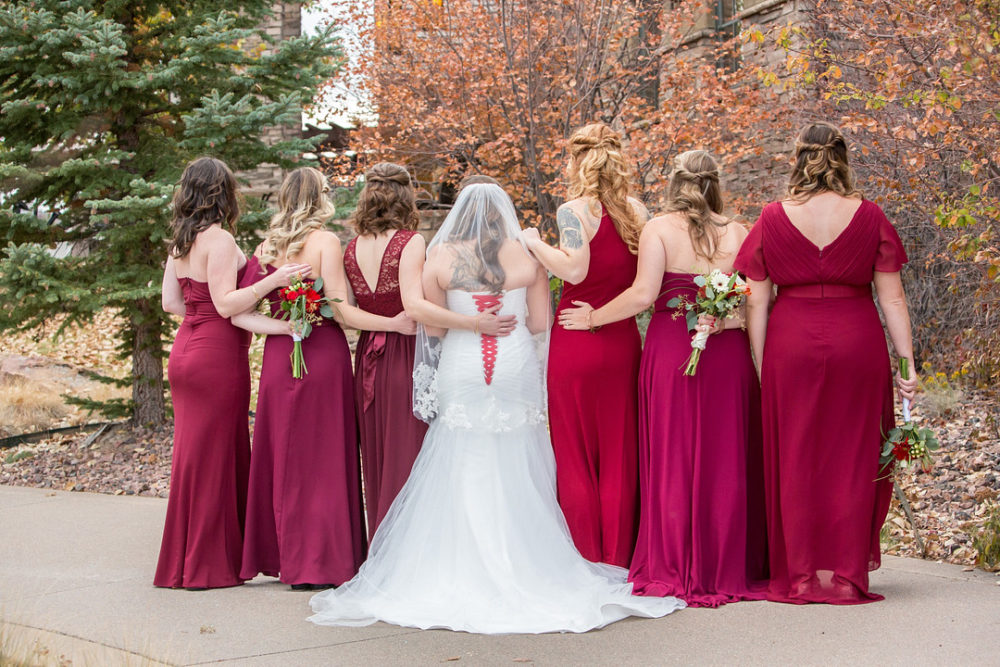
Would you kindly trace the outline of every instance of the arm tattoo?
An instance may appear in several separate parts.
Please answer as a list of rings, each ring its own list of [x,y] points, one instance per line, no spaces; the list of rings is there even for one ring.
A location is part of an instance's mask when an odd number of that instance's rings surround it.
[[[579,218],[570,208],[566,207],[559,210],[557,216],[557,223],[560,233],[560,246],[565,249],[570,250],[575,250],[581,248],[584,242],[583,235],[582,224]]]

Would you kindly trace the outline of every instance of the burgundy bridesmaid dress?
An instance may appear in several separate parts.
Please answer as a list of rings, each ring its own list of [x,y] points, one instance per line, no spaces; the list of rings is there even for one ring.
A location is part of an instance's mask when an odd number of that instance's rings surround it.
[[[682,374],[692,347],[686,320],[665,304],[673,297],[685,295],[692,301],[696,290],[692,274],[667,272],[664,277],[645,340],[639,379],[639,484],[641,508],[637,543],[629,574],[635,595],[680,597],[690,606],[715,607],[728,602],[763,598],[766,557],[759,387],[746,332],[734,328],[711,336],[693,378]]]
[[[360,431],[362,460],[369,541],[407,479],[422,444],[428,425],[414,416],[412,409],[412,376],[415,348],[415,337],[394,332],[376,331],[362,331],[357,345],[355,361],[354,393]],[[404,310],[399,287],[399,260],[404,247],[418,232],[398,229],[386,246],[374,290],[370,289],[359,267],[356,256],[356,238],[348,243],[344,259],[346,272],[359,307],[367,312],[392,318]]]
[[[169,355],[168,376],[174,413],[174,447],[167,514],[154,584],[161,587],[210,588],[233,586],[244,583],[240,573],[250,453],[248,414],[250,395],[250,377],[248,361],[249,333],[232,325],[228,318],[220,317],[212,302],[207,283],[179,277],[187,310]],[[245,265],[237,277],[242,278],[246,270]]]
[[[577,548],[586,559],[628,568],[635,543],[638,514],[638,376],[642,343],[634,317],[602,327],[595,332],[568,330],[554,324],[551,335],[547,376],[550,431],[555,456],[558,498]],[[558,310],[572,306],[573,300],[584,301],[598,309],[633,284],[638,263],[618,234],[606,211],[590,244],[590,262],[587,276],[580,284],[565,283]]]
[[[873,271],[896,272],[908,260],[897,233],[878,206],[865,200],[842,233],[822,250],[812,243],[792,223],[779,202],[767,205],[739,252],[735,266],[753,280],[772,279],[779,292],[768,322],[761,373],[765,479],[771,584],[767,599],[795,603],[857,604],[883,599],[869,590],[868,572],[880,566],[879,533],[887,512],[892,488],[892,479],[880,479],[878,459],[883,435],[894,426],[892,376],[885,335],[872,296]]]
[[[303,342],[303,355],[308,371],[301,379],[292,378],[290,356],[293,344],[291,336],[268,336],[265,343],[254,430],[242,575],[249,580],[261,572],[289,584],[340,584],[354,577],[366,553],[360,485],[360,475],[349,347],[342,329],[332,320],[323,320]],[[256,257],[252,257],[243,285],[254,283],[275,270],[269,265],[263,274]],[[278,310],[278,289],[267,294],[273,314]]]

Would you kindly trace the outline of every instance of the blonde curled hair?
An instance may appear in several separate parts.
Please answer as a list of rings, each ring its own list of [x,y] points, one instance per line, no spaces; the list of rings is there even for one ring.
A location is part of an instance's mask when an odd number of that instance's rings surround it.
[[[360,235],[376,235],[392,229],[402,229],[413,230],[417,228],[419,216],[416,206],[416,196],[410,175],[406,168],[395,163],[383,162],[372,166],[365,174],[365,185],[359,197],[358,204],[351,218],[356,233]]]
[[[714,221],[713,214],[721,214],[724,208],[718,164],[710,154],[703,150],[693,150],[682,153],[675,158],[667,190],[667,211],[682,213],[687,218],[689,235],[696,255],[712,261],[718,250],[719,232],[727,223]]]
[[[854,174],[849,164],[846,140],[839,128],[829,123],[817,122],[809,125],[801,130],[795,144],[795,165],[789,180],[788,189],[789,199],[803,201],[820,192],[831,191],[845,197],[861,198],[862,194],[855,186]]]
[[[619,135],[606,125],[598,122],[587,125],[575,131],[569,139],[569,151],[571,158],[569,170],[569,198],[592,197],[603,205],[613,222],[617,232],[632,254],[637,254],[641,223],[635,210],[628,200],[631,190],[632,172],[623,152]]]
[[[286,259],[294,258],[301,250],[309,233],[315,230],[325,229],[327,220],[336,212],[326,193],[328,189],[326,176],[316,168],[304,167],[295,170],[288,174],[283,182],[279,191],[279,207],[277,213],[272,217],[262,245],[260,259],[261,266],[272,263],[283,253]]]

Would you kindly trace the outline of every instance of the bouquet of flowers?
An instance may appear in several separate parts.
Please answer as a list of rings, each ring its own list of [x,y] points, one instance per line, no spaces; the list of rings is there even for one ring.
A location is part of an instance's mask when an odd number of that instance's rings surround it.
[[[882,446],[880,461],[880,472],[890,474],[898,467],[903,468],[919,464],[924,472],[928,471],[932,463],[931,452],[939,448],[938,440],[930,429],[917,427],[911,420],[909,399],[903,399],[902,411],[904,423],[902,427],[896,427],[889,432]],[[900,375],[905,378],[909,378],[908,359],[900,358]]]
[[[297,276],[290,281],[289,285],[279,291],[281,313],[279,317],[290,322],[293,332],[293,350],[291,354],[292,377],[300,380],[307,371],[303,355],[301,341],[310,336],[314,324],[319,324],[323,318],[332,318],[334,314],[331,304],[335,301],[322,296],[323,282],[321,277],[311,280],[304,280]]]
[[[750,294],[750,289],[745,280],[736,273],[729,274],[714,268],[709,274],[697,275],[693,279],[698,288],[693,303],[684,297],[671,298],[666,307],[684,309],[689,330],[694,330],[700,315],[708,315],[720,319],[725,319],[741,305],[746,295]],[[705,348],[709,335],[708,331],[696,333],[691,342],[692,350],[683,374],[687,376],[694,376],[702,352]]]

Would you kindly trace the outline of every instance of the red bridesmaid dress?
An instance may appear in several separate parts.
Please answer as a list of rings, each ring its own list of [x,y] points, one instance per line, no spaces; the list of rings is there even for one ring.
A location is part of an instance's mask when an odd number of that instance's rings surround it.
[[[174,442],[169,499],[159,559],[154,579],[155,586],[175,588],[213,588],[240,585],[245,580],[240,575],[250,453],[248,418],[250,387],[248,352],[251,335],[218,314],[211,300],[208,284],[185,277],[179,279],[187,309],[168,358],[168,376],[174,413]],[[241,280],[247,268],[246,264],[237,275]]]
[[[639,483],[641,508],[637,543],[629,574],[636,595],[680,597],[691,607],[716,607],[733,601],[762,599],[766,566],[766,539],[761,452],[760,389],[746,331],[732,329],[710,336],[694,377],[681,373],[691,352],[691,337],[686,320],[665,304],[672,298],[682,296],[693,302],[696,290],[693,274],[668,272],[664,275],[643,348],[639,385]]]
[[[355,361],[354,392],[361,439],[361,449],[369,541],[407,479],[422,444],[428,425],[414,416],[412,409],[412,376],[415,348],[415,337],[394,332],[376,331],[362,331],[357,345]],[[374,291],[369,288],[356,259],[356,238],[348,242],[344,259],[345,269],[359,307],[367,312],[392,318],[404,310],[399,287],[399,260],[405,246],[418,232],[398,229],[385,247]]]
[[[880,566],[879,533],[887,512],[892,488],[892,479],[880,479],[878,459],[883,435],[894,426],[892,376],[885,335],[872,296],[873,271],[896,272],[908,260],[897,233],[878,206],[865,200],[841,234],[821,250],[794,226],[780,203],[768,204],[740,250],[735,266],[753,280],[771,279],[779,291],[768,322],[761,372],[765,478],[770,573],[769,600],[794,603],[858,604],[883,599],[869,590],[868,572]]]
[[[585,559],[628,568],[635,543],[638,514],[638,383],[641,341],[634,317],[604,326],[595,332],[567,330],[555,323],[551,333],[547,381],[551,439],[555,455],[558,498],[577,548]],[[590,243],[590,262],[587,276],[580,284],[565,283],[558,310],[572,306],[572,300],[584,301],[597,308],[606,304],[631,285],[636,275],[637,260],[620,237],[610,216],[604,211],[598,230]]]
[[[279,577],[284,584],[341,584],[354,576],[366,554],[356,427],[349,348],[343,331],[334,320],[323,320],[302,343],[304,359],[308,370],[301,379],[292,378],[290,356],[293,344],[290,335],[268,336],[265,343],[254,430],[242,575],[248,580],[260,573]],[[257,258],[252,256],[243,286],[249,285],[275,270],[269,265],[262,274]],[[273,314],[279,309],[278,289],[267,294]]]

